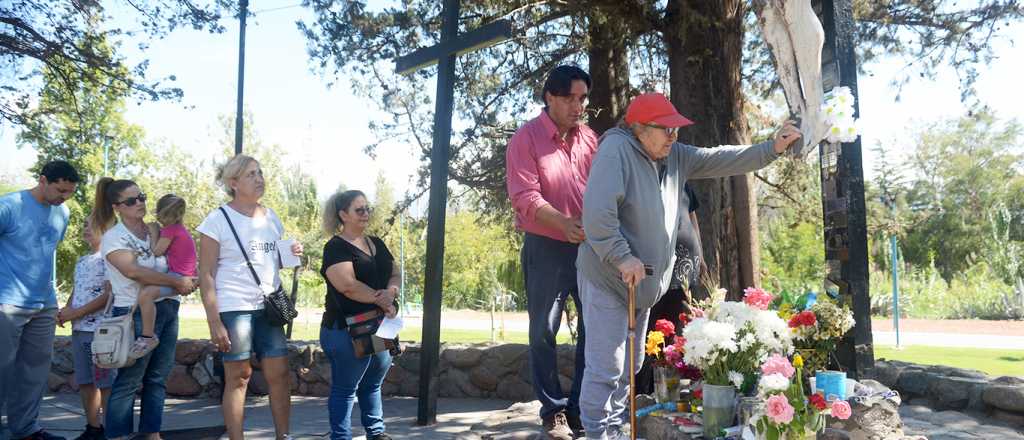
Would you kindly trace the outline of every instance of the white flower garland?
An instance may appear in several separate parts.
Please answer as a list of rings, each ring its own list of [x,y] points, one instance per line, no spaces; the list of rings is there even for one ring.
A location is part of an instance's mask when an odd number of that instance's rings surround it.
[[[829,143],[844,142],[853,142],[860,135],[860,120],[853,117],[855,99],[849,87],[837,87],[826,94],[827,98],[822,107],[822,111],[826,117],[826,123],[830,126],[826,139]]]

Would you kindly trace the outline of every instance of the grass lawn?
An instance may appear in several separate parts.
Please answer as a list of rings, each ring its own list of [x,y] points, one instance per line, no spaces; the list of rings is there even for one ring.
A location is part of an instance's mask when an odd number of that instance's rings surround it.
[[[1024,376],[1024,350],[979,349],[975,348],[957,348],[914,346],[906,347],[897,351],[894,346],[875,346],[875,359],[882,358],[931,365],[945,365],[954,367],[979,370],[994,376]]]
[[[457,343],[490,342],[490,330],[477,330],[447,329],[441,328],[441,338],[442,342]],[[209,339],[209,332],[207,321],[199,319],[181,319],[179,326],[179,339]],[[294,326],[291,340],[319,340],[319,322],[311,322],[309,323],[299,323]],[[400,334],[400,339],[404,341],[420,341],[422,332],[421,327],[404,327]],[[506,332],[504,341],[512,343],[528,343],[528,332]],[[562,330],[558,335],[557,339],[559,343],[570,343],[569,331]],[[70,323],[63,328],[57,328],[57,335],[71,335]]]

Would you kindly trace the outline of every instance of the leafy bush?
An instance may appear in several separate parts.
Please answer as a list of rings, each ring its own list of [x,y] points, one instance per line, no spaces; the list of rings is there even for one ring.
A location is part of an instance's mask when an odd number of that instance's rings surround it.
[[[939,271],[933,266],[925,268],[913,268],[900,272],[900,317],[935,319],[1023,319],[1019,309],[1008,307],[1008,302],[1015,293],[1013,288],[1005,283],[985,263],[979,263],[965,271],[954,275],[952,280],[948,283],[939,275]],[[890,274],[879,271],[871,271],[871,288],[872,314],[891,317],[892,311],[892,294]]]

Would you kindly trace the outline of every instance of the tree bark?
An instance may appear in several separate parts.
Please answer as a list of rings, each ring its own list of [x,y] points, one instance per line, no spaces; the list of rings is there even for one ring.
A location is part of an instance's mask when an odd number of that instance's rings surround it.
[[[589,22],[588,33],[591,43],[588,50],[589,68],[593,86],[590,91],[590,104],[588,108],[590,115],[588,125],[599,135],[616,124],[618,118],[624,113],[629,100],[629,55],[628,46],[633,32],[624,21],[610,18],[610,14],[598,12],[595,8],[588,16]]]
[[[699,146],[749,143],[749,130],[743,113],[744,99],[741,87],[741,67],[744,33],[743,22],[747,6],[744,0],[669,0],[662,32],[667,47],[671,90],[670,99],[680,112],[696,123],[680,131],[680,141]],[[732,300],[741,295],[744,287],[759,284],[759,262],[756,202],[752,176],[748,175],[693,181],[701,206],[698,212],[704,256],[711,274],[721,286],[729,290]]]

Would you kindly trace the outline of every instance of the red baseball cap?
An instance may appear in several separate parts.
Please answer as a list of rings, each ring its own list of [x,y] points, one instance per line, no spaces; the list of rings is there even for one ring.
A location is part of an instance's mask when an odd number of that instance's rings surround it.
[[[627,109],[625,117],[625,122],[629,124],[638,123],[644,124],[652,123],[669,128],[673,128],[693,125],[692,121],[679,114],[675,108],[667,98],[662,93],[647,93],[635,97],[630,103]]]

